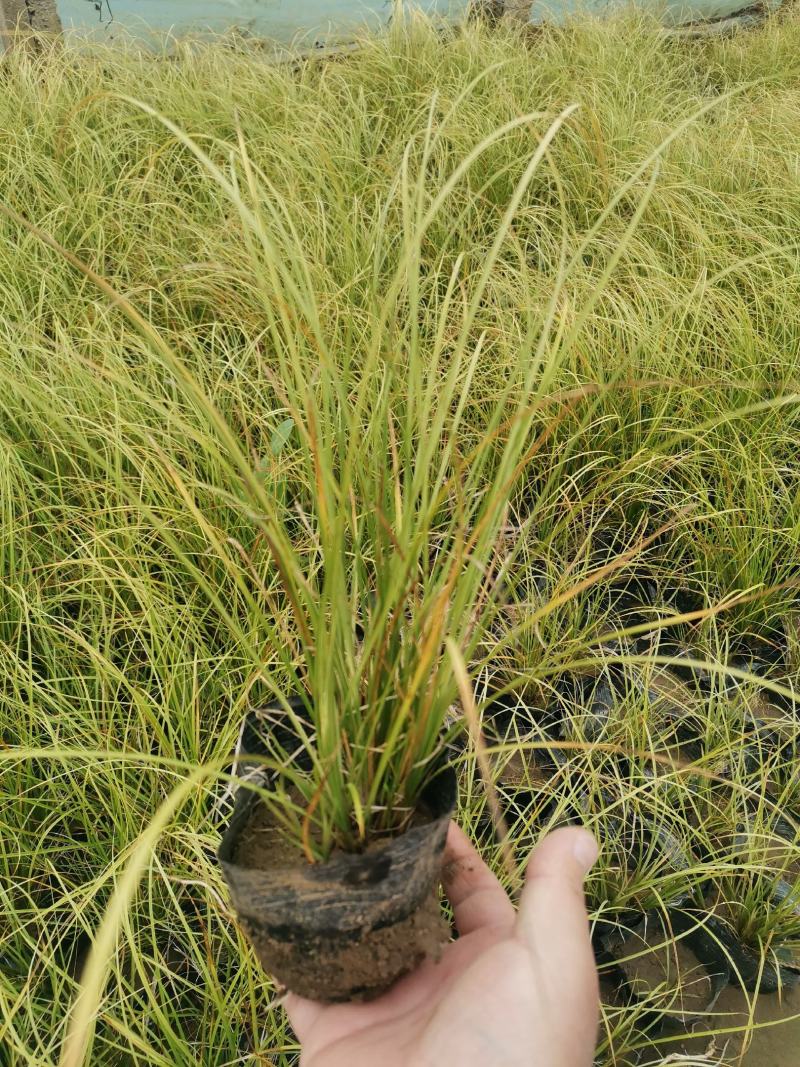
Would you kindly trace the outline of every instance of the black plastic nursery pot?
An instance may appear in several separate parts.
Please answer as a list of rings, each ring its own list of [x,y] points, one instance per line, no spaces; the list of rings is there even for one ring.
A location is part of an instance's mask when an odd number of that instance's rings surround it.
[[[362,853],[334,853],[325,863],[309,864],[298,847],[294,849],[270,820],[269,809],[252,789],[239,789],[230,823],[217,853],[240,924],[263,966],[283,988],[317,1001],[338,1002],[369,999],[378,995],[427,957],[437,958],[450,935],[440,909],[438,890],[448,825],[455,806],[457,787],[455,773],[449,767],[437,773],[423,792],[411,828],[395,837],[373,843]]]
[[[676,932],[685,936],[686,941],[700,961],[710,969],[720,970],[727,966],[732,984],[741,984],[746,991],[764,994],[775,993],[798,984],[800,977],[797,967],[782,961],[780,951],[772,953],[763,961],[760,955],[741,942],[728,925],[709,913],[686,909],[670,909],[670,924]]]
[[[712,1011],[722,991],[730,982],[730,968],[725,961],[710,964],[699,959],[681,939],[675,939],[673,930],[660,911],[652,910],[644,915],[638,924],[609,938],[608,956],[616,965],[616,974],[621,976],[619,989],[628,1005],[638,1005],[641,1011],[641,1025],[643,1029],[660,1028],[677,1025],[689,1030]],[[670,993],[670,974],[674,988]],[[661,1006],[653,1006],[660,998]]]

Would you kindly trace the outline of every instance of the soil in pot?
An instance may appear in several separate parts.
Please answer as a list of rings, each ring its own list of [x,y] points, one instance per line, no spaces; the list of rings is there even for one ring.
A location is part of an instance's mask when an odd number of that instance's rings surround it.
[[[218,853],[241,925],[263,965],[282,986],[312,1000],[334,1002],[365,1000],[378,995],[427,957],[437,959],[450,934],[440,910],[438,890],[444,844],[455,794],[455,778],[448,773],[437,776],[409,830],[393,838],[377,840],[360,853],[334,852],[325,863],[309,864],[302,852],[277,829],[267,808],[251,790],[237,799],[237,809]]]

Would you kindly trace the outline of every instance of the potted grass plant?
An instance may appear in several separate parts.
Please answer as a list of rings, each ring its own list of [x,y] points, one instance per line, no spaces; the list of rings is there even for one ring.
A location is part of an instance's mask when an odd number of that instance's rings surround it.
[[[678,922],[698,944],[697,953],[711,960],[725,954],[738,981],[749,991],[768,993],[796,985],[800,980],[800,836],[794,816],[786,817],[764,789],[764,801],[752,810],[744,809],[740,797],[732,797],[728,806],[708,821],[707,829],[716,852],[709,857],[720,866],[717,891],[706,900],[710,914],[699,921],[697,913],[679,916]]]
[[[444,728],[492,610],[499,536],[514,486],[565,407],[555,388],[560,361],[567,358],[639,219],[637,211],[579,312],[563,291],[565,280],[637,171],[569,256],[566,232],[557,279],[539,277],[513,224],[556,133],[575,107],[554,118],[525,161],[516,146],[500,168],[511,191],[478,249],[463,250],[464,183],[489,149],[544,118],[540,113],[516,116],[477,144],[431,192],[443,140],[460,101],[439,115],[435,106],[408,146],[386,203],[356,203],[350,227],[329,235],[322,197],[317,227],[293,217],[296,206],[251,165],[242,137],[224,169],[198,143],[147,104],[121,97],[167,128],[225,192],[238,215],[249,264],[245,284],[257,295],[263,319],[253,361],[277,402],[269,448],[283,449],[293,437],[293,509],[284,479],[279,500],[254,453],[268,428],[245,426],[249,456],[225,409],[232,407],[228,388],[218,388],[221,405],[208,396],[202,364],[192,369],[124,295],[70,253],[35,231],[111,298],[141,334],[174,386],[214,433],[198,438],[233,479],[220,496],[220,507],[237,509],[267,547],[282,592],[277,604],[242,544],[228,536],[247,564],[235,577],[237,592],[256,614],[271,654],[281,661],[280,684],[259,663],[255,673],[276,698],[259,741],[269,774],[266,788],[243,790],[218,852],[238,915],[269,971],[296,992],[331,1001],[375,995],[444,940],[436,899],[438,870],[455,789],[443,766]],[[172,464],[168,474],[198,518],[205,543],[234,571],[225,547]],[[249,656],[257,645],[225,608]],[[516,307],[510,326],[499,326],[494,308]],[[350,310],[340,317],[336,305],[345,290],[353,292]],[[324,268],[330,261],[347,263],[346,281]],[[216,604],[219,591],[203,582]],[[539,438],[531,432],[541,411]]]
[[[285,606],[280,622],[284,675],[291,681],[270,707],[252,716],[249,738],[269,763],[266,789],[242,790],[219,853],[239,918],[265,966],[289,989],[317,999],[340,1000],[374,996],[425,956],[435,956],[448,934],[439,914],[438,879],[448,822],[455,803],[455,780],[444,759],[445,728],[458,691],[456,671],[471,657],[492,609],[497,537],[525,450],[528,407],[506,390],[483,410],[483,433],[470,433],[465,418],[469,393],[462,389],[476,358],[466,342],[445,367],[437,359],[424,366],[421,352],[406,360],[378,360],[371,380],[345,401],[340,384],[325,380],[303,409],[286,391],[302,461],[313,492],[302,514],[303,544],[299,548],[285,525],[265,526]],[[409,380],[419,401],[408,399]]]
[[[396,187],[372,223],[369,265],[362,267],[361,315],[344,323],[330,320],[319,298],[318,264],[310,262],[285,210],[249,175],[256,210],[243,205],[237,188],[230,188],[244,221],[267,321],[265,334],[273,362],[269,380],[279,404],[294,473],[293,508],[281,509],[244,470],[255,523],[268,548],[279,591],[268,636],[281,671],[264,673],[274,701],[252,719],[263,727],[251,732],[267,768],[264,787],[241,789],[218,853],[239,920],[264,965],[284,987],[318,1000],[337,1001],[374,996],[426,956],[436,956],[448,934],[439,914],[438,883],[447,825],[455,802],[455,780],[443,753],[458,689],[492,614],[503,523],[520,472],[537,450],[534,418],[548,403],[566,338],[555,329],[560,287],[542,295],[514,238],[512,221],[563,117],[555,120],[520,174],[485,248],[468,262],[459,250],[459,212],[448,215],[453,194],[483,151],[529,119],[520,117],[476,147],[433,196],[425,179],[441,133],[427,130],[417,160],[406,159]],[[494,301],[517,300],[522,310],[514,334],[490,330]],[[489,359],[493,374],[477,373]]]
[[[295,301],[291,316],[275,310],[271,335],[278,365],[273,385],[292,427],[288,440],[301,489],[291,510],[273,513],[261,500],[256,518],[278,577],[279,599],[272,635],[285,681],[260,715],[257,744],[269,767],[266,788],[241,790],[219,854],[240,923],[266,968],[287,988],[318,1000],[337,1001],[373,997],[425,956],[435,956],[447,935],[438,907],[438,877],[456,785],[444,759],[446,727],[465,670],[493,614],[500,532],[517,477],[535,448],[531,424],[553,374],[558,346],[550,347],[547,303],[529,316],[518,336],[496,340],[492,357],[501,369],[491,389],[475,371],[488,346],[480,321],[495,272],[504,287],[519,284],[526,272],[512,259],[498,267],[517,203],[533,170],[527,169],[476,276],[464,278],[462,257],[453,257],[447,274],[421,264],[420,249],[430,211],[404,240],[392,281],[371,310],[356,356],[330,343],[309,288],[284,285]]]

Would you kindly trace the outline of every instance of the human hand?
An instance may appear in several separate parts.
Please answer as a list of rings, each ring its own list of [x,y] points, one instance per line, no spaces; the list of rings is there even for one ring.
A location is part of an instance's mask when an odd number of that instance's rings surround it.
[[[598,1020],[598,984],[582,887],[584,876],[597,857],[597,845],[588,830],[561,828],[545,838],[530,858],[519,913],[465,835],[454,823],[450,825],[445,854],[443,884],[454,911],[459,938],[447,945],[439,962],[426,961],[377,999],[367,1003],[324,1005],[289,994],[284,1004],[302,1046],[301,1067],[591,1067]]]

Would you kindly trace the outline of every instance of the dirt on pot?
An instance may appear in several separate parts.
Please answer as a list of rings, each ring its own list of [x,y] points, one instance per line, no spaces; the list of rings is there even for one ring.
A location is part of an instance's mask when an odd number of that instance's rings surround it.
[[[433,892],[419,910],[393,925],[369,932],[370,957],[365,956],[362,939],[354,941],[332,935],[320,936],[306,944],[314,967],[309,969],[309,958],[298,961],[294,946],[270,936],[268,932],[243,919],[242,924],[260,957],[268,960],[285,985],[294,992],[314,1000],[326,999],[331,988],[347,985],[355,991],[351,999],[368,999],[382,991],[402,974],[410,971],[426,958],[438,959],[450,933],[442,916],[437,892]],[[233,859],[241,867],[260,870],[279,869],[290,883],[294,871],[298,889],[304,885],[304,873],[308,866],[303,853],[270,823],[268,808],[261,804],[255,805],[238,842]],[[386,844],[377,841],[364,851],[379,856]]]
[[[250,806],[246,820],[236,829],[234,846],[224,858],[240,924],[263,964],[281,986],[310,999],[332,1002],[370,999],[386,990],[393,982],[416,967],[425,958],[438,959],[450,935],[439,905],[438,876],[448,815],[435,818],[419,813],[408,831],[399,837],[372,842],[361,854],[334,852],[325,863],[309,864],[301,850],[276,828],[268,808],[258,801]]]
[[[245,919],[239,920],[260,958],[268,960],[270,969],[280,976],[284,988],[314,1001],[367,1001],[378,996],[427,958],[438,959],[449,933],[441,915],[438,897],[431,895],[419,910],[389,927],[369,931],[363,940],[354,941],[326,936],[307,939],[304,943],[306,954],[305,961],[299,960],[294,946],[274,938]],[[331,997],[331,988],[344,988],[348,990],[346,997]],[[363,951],[368,938],[369,956]]]

